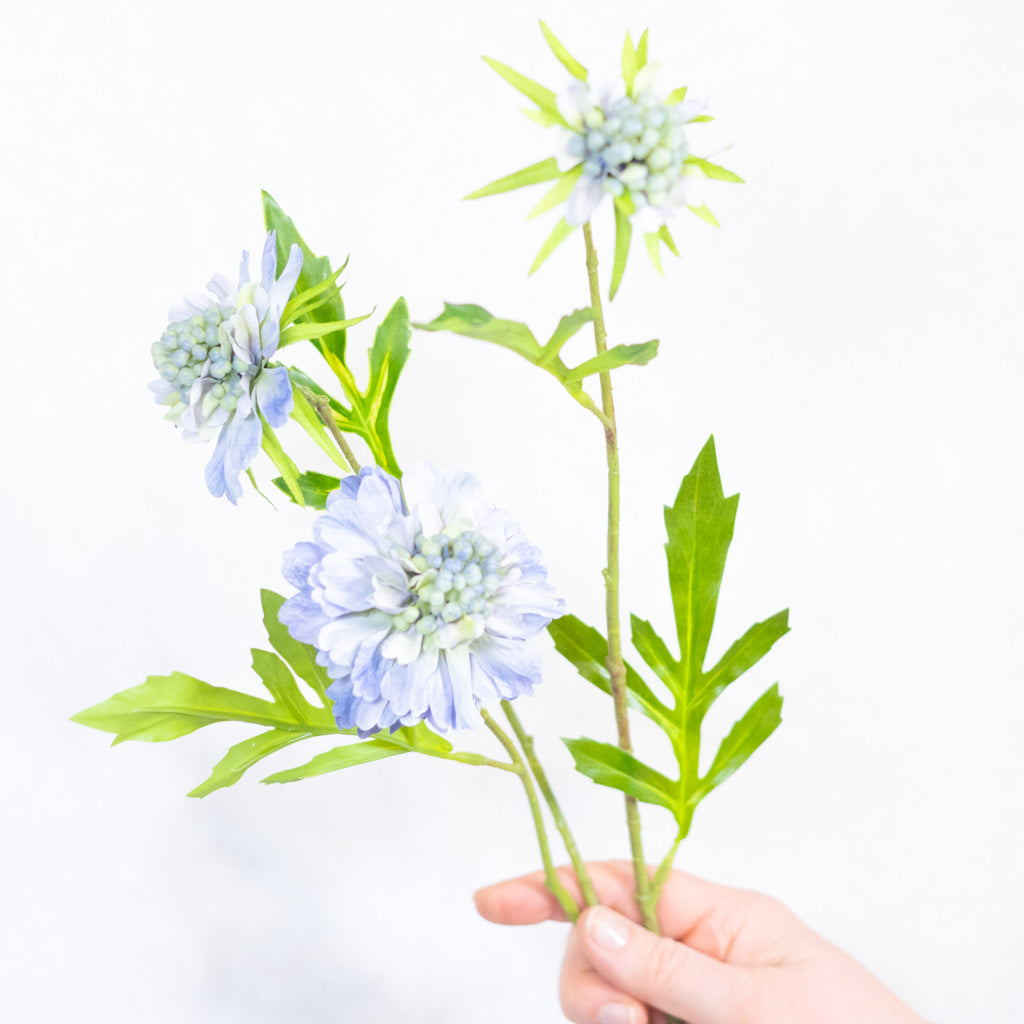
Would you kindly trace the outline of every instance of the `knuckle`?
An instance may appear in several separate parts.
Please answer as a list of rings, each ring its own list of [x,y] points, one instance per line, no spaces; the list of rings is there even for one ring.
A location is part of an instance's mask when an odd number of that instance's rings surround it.
[[[645,966],[646,979],[652,990],[661,991],[669,990],[679,984],[685,972],[689,951],[682,944],[663,938],[653,944]]]

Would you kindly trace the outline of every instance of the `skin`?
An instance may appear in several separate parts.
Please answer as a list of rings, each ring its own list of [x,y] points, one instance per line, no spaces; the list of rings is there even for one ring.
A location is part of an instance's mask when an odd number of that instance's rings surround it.
[[[663,1024],[666,1013],[691,1024],[922,1024],[922,1020],[858,963],[806,927],[782,903],[762,894],[717,885],[683,872],[673,872],[666,883],[659,908],[663,937],[644,930],[633,897],[634,882],[631,862],[589,864],[588,868],[603,906],[586,909],[570,934],[562,968],[560,991],[562,1009],[568,1020],[581,1024]],[[544,885],[541,872],[483,888],[475,894],[476,909],[489,921],[510,926],[567,919]],[[571,868],[559,871],[563,883],[582,903]]]

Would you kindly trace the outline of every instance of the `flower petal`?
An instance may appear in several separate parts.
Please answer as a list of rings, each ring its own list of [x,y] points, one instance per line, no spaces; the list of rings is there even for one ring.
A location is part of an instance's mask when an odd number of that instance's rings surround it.
[[[279,428],[286,424],[294,406],[293,392],[286,367],[281,366],[263,369],[258,375],[254,388],[257,408],[272,427]]]

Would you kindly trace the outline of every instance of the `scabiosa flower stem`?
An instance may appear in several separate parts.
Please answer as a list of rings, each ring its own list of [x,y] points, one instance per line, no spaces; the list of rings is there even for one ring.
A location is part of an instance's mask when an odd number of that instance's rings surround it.
[[[330,433],[353,473],[359,474],[361,467],[337,422],[330,406],[330,399],[325,395],[319,395],[308,389],[303,389],[304,395],[311,406]]]
[[[557,875],[551,855],[549,843],[540,806],[530,773],[519,752],[512,740],[485,709],[481,709],[481,716],[486,724],[508,753],[522,781],[530,807],[545,873],[545,883],[550,892],[555,896],[570,921],[575,922],[579,914],[579,909],[571,895],[562,884]]]
[[[604,370],[600,375],[603,414],[609,423],[605,428],[608,475],[607,564],[605,573],[608,653],[607,661],[620,749],[631,752],[625,680],[626,675],[621,642],[619,596],[620,569],[619,564],[620,474],[616,423],[610,373]],[[626,816],[634,865],[637,903],[643,914],[645,926],[655,932],[659,931],[656,902],[651,902],[651,887],[643,851],[639,811],[635,797],[625,795]],[[596,350],[600,356],[607,350],[607,336],[599,288],[597,256],[589,221],[583,227]]]
[[[599,901],[584,861],[579,852],[568,824],[535,751],[533,739],[525,730],[511,703],[504,701],[501,706],[522,748],[524,756],[547,804],[572,862],[587,907],[597,905]]]

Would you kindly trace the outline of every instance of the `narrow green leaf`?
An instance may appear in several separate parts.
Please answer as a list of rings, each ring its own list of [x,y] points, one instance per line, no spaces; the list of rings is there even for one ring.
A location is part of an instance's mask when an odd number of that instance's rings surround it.
[[[532,362],[539,362],[543,354],[541,347],[533,334],[525,324],[519,322],[494,318],[485,308],[472,304],[455,305],[445,302],[443,313],[428,324],[416,324],[417,329],[428,331],[447,330],[460,335],[490,342],[512,350]]]
[[[287,711],[265,700],[234,690],[214,686],[180,672],[174,672],[167,676],[150,676],[142,685],[125,690],[74,716],[72,720],[88,726],[117,734],[118,742],[129,739],[161,741],[178,737],[208,724],[221,721],[239,721],[297,731],[303,730]],[[186,719],[198,723],[186,728]],[[166,724],[160,718],[170,718]]]
[[[411,329],[406,301],[400,296],[375,332],[374,342],[369,354],[370,370],[370,379],[366,394],[368,409],[375,431],[383,446],[389,462],[395,463],[389,429],[389,413],[391,403],[399,376],[408,358]]]
[[[778,691],[779,685],[775,684],[766,691],[734,726],[721,745],[708,772],[700,781],[699,788],[691,798],[691,803],[695,804],[733,774],[771,734],[781,722],[781,711],[783,700]]]
[[[484,56],[485,62],[505,80],[535,103],[542,110],[558,118],[559,123],[566,123],[558,110],[555,93],[500,62]]]
[[[638,70],[643,68],[647,64],[648,58],[648,42],[649,30],[645,28],[636,47],[637,61],[637,66]]]
[[[665,508],[665,520],[668,537],[666,548],[670,586],[681,655],[680,664],[685,704],[689,704],[699,682],[713,624],[724,567],[733,532],[738,494],[725,499],[718,471],[713,438],[709,438],[688,475],[684,478],[673,505]]]
[[[319,416],[309,403],[300,385],[296,386],[297,371],[289,369],[289,376],[293,385],[293,408],[291,416],[306,432],[333,462],[347,474],[350,470],[334,442],[327,432]],[[305,496],[307,491],[303,485],[303,477],[308,474],[302,474],[298,480]],[[306,505],[310,504],[307,496]],[[313,474],[318,477],[323,474]],[[335,479],[324,477],[323,479]]]
[[[546,363],[558,354],[565,343],[578,332],[583,325],[594,321],[594,314],[591,308],[587,307],[575,310],[570,314],[561,317],[555,331],[544,346],[542,362]]]
[[[316,663],[316,648],[294,639],[279,619],[280,610],[285,601],[284,597],[267,589],[261,589],[261,601],[263,612],[263,623],[269,640],[272,646],[299,678],[303,680],[311,689],[329,707],[331,703],[325,694],[330,681],[323,667]]]
[[[603,635],[574,616],[566,615],[549,623],[548,629],[558,652],[572,664],[583,678],[607,694],[611,694],[610,677],[606,664],[608,652],[607,643]],[[630,705],[658,724],[662,729],[671,734],[675,728],[670,711],[650,689],[636,671],[626,662],[626,677],[627,699]]]
[[[712,226],[719,227],[720,225],[717,219],[705,204],[700,206],[689,206],[688,209],[697,216]]]
[[[468,195],[463,198],[469,200],[506,192],[523,187],[554,180],[560,177],[561,173],[554,157],[551,157],[502,178],[498,179]]]
[[[298,232],[293,222],[268,192],[262,191],[263,212],[267,230],[275,230],[279,270],[284,266],[292,244],[298,244],[303,254],[303,263],[296,287],[297,293],[311,289],[332,277],[333,273],[330,262],[326,257],[318,257],[314,255]],[[305,315],[302,319],[320,322],[340,322],[345,320],[345,310],[340,294],[337,289],[329,298]],[[344,329],[336,329],[315,343],[320,352],[329,353],[340,362],[344,362],[346,333]]]
[[[677,257],[679,256],[679,251],[667,226],[663,224],[659,230],[658,235],[672,254]]]
[[[632,97],[635,78],[639,65],[636,51],[633,45],[631,35],[627,32],[623,46],[621,62],[623,77],[627,95]]]
[[[679,665],[672,656],[663,640],[658,636],[649,622],[640,618],[635,615],[631,615],[632,634],[631,639],[633,645],[650,668],[677,698],[681,696],[681,688],[679,676]]]
[[[297,504],[304,505],[304,500],[299,483],[299,472],[296,465],[284,451],[273,430],[261,415],[261,420],[263,432],[262,447],[275,467],[281,474],[290,495]]]
[[[566,240],[573,232],[575,228],[562,219],[555,226],[548,238],[544,243],[529,270],[528,275],[534,274],[560,244]]]
[[[557,182],[532,210],[528,215],[527,219],[533,218],[553,208],[568,198],[582,173],[583,164],[581,163],[562,174]]]
[[[659,344],[657,338],[647,342],[631,345],[618,345],[568,371],[565,377],[565,382],[574,382],[596,373],[614,369],[627,364],[644,365],[656,356]]]
[[[788,610],[784,610],[769,618],[752,626],[742,637],[731,646],[716,665],[708,672],[703,674],[693,698],[695,705],[706,708],[736,679],[748,670],[769,652],[774,643],[789,631]]]
[[[615,228],[615,240],[614,259],[609,294],[609,300],[614,299],[621,283],[627,261],[631,238],[632,228],[628,213],[621,208],[617,201],[614,206]]]
[[[252,667],[273,697],[276,703],[287,709],[296,722],[316,726],[333,724],[333,715],[328,722],[323,717],[323,709],[314,707],[307,702],[298,689],[295,679],[285,662],[276,653],[254,648],[251,650],[252,660]]]
[[[276,773],[262,780],[265,783],[286,783],[324,774],[349,767],[405,753],[406,749],[382,739],[375,738],[368,741],[341,746],[315,756],[312,760],[302,766]]]
[[[310,646],[294,639],[279,619],[280,610],[286,600],[280,595],[267,589],[261,589],[261,601],[263,612],[263,622],[269,641],[274,649],[303,682],[330,707],[331,701],[325,694],[330,682],[325,670],[316,661],[316,649]]]
[[[587,70],[577,61],[572,57],[564,46],[555,36],[542,19],[540,26],[546,41],[556,57],[570,73],[579,80],[586,81],[587,77]]]
[[[694,156],[688,156],[684,162],[699,167],[704,173],[706,177],[733,183],[744,183],[744,180],[734,173],[720,166],[698,157]]]
[[[634,756],[613,745],[585,738],[575,739],[562,738],[574,759],[576,769],[600,785],[610,787],[626,793],[641,801],[662,806],[676,814],[678,784],[641,762]]]
[[[683,86],[672,91],[665,100],[665,103],[674,105],[682,102],[686,95],[688,90],[688,86]]]
[[[649,257],[654,268],[659,275],[663,275],[660,250],[660,235],[656,232],[645,234],[645,241]]]
[[[713,121],[714,117],[710,115],[698,115],[692,119],[692,123],[705,123]]]
[[[543,128],[547,128],[557,125],[565,125],[564,118],[559,114],[554,114],[547,110],[542,110],[534,108],[521,108],[522,112],[528,117]]]
[[[219,789],[234,785],[251,766],[271,754],[293,743],[308,738],[308,733],[287,732],[274,729],[238,743],[231,747],[224,756],[214,767],[208,779],[187,794],[191,797],[202,798]]]
[[[326,508],[326,500],[329,494],[338,488],[340,482],[339,478],[312,471],[305,471],[298,476],[297,481],[302,494],[304,507],[322,510]],[[281,477],[275,477],[272,481],[279,489],[294,500],[287,482]]]
[[[281,333],[279,349],[301,341],[325,337],[343,331],[349,327],[364,321],[374,314],[373,311],[367,314],[338,321],[295,324],[284,329]]]

